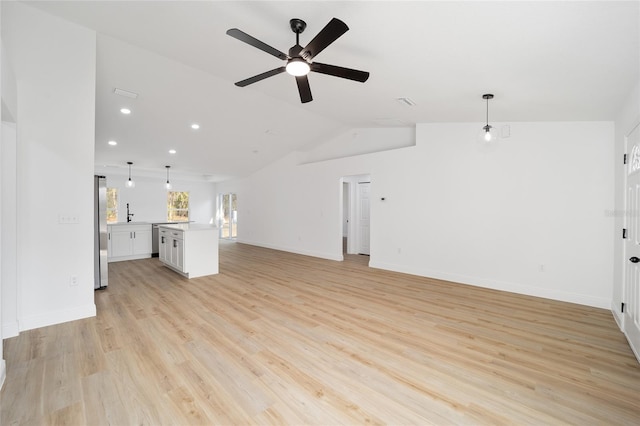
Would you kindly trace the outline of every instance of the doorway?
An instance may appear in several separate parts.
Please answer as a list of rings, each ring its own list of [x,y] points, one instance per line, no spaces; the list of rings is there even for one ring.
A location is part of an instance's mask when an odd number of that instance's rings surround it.
[[[357,175],[353,176],[346,176],[341,179],[342,191],[342,228],[341,239],[343,258],[347,255],[364,255],[369,256],[370,252],[370,206],[371,180],[369,175]]]
[[[218,216],[219,238],[224,239],[237,239],[237,195],[233,193],[229,193],[227,194],[220,194],[218,206],[219,206]]]
[[[343,181],[342,184],[343,194],[342,201],[343,205],[342,218],[342,251],[343,255],[347,253],[348,237],[349,227],[350,205],[349,201],[350,199],[350,187],[349,183]]]

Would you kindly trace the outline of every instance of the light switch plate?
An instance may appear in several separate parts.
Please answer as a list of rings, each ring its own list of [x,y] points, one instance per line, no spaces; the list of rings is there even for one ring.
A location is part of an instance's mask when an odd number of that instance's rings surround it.
[[[76,215],[68,215],[60,214],[59,217],[59,224],[79,224],[79,217]]]

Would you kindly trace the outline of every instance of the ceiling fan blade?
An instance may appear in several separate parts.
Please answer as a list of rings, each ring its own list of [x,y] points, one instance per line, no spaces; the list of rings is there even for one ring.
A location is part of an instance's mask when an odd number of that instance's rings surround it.
[[[300,96],[301,102],[306,103],[312,101],[312,97],[309,83],[308,79],[306,75],[302,76],[297,76],[296,79]]]
[[[303,49],[300,54],[305,60],[309,61],[337,39],[347,31],[349,30],[348,26],[343,22],[337,18],[333,18]]]
[[[361,82],[365,82],[369,77],[369,72],[368,72],[326,64],[315,62],[310,64],[311,71],[325,74]]]
[[[281,73],[287,69],[283,66],[278,68],[277,68],[257,75],[235,83],[236,86],[243,87],[257,82],[267,78]]]
[[[236,28],[233,28],[226,31],[226,34],[261,50],[282,60],[286,60],[289,59],[288,55],[278,50],[255,38]]]

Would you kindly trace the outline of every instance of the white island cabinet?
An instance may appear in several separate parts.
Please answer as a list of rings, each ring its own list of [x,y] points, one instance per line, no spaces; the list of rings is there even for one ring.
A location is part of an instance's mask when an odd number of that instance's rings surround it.
[[[108,262],[142,259],[151,257],[152,248],[151,243],[152,236],[151,223],[121,223],[108,225]]]
[[[193,278],[218,273],[218,229],[214,226],[189,223],[185,224],[167,225],[159,226],[159,259],[166,266],[188,278]]]

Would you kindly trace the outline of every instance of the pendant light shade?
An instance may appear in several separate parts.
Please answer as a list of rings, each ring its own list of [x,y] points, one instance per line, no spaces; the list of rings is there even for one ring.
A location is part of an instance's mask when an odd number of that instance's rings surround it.
[[[166,167],[167,174],[167,178],[165,186],[167,190],[173,189],[169,179],[169,171],[170,167],[168,164]]]
[[[485,142],[491,142],[497,140],[497,135],[494,127],[490,125],[488,121],[489,113],[489,100],[494,98],[494,94],[485,94],[481,97],[486,100],[486,125],[482,129],[482,140]]]
[[[133,163],[131,162],[127,162],[129,170],[128,180],[126,183],[126,187],[129,188],[134,188],[135,186],[135,182],[132,180],[131,175],[131,167]]]

